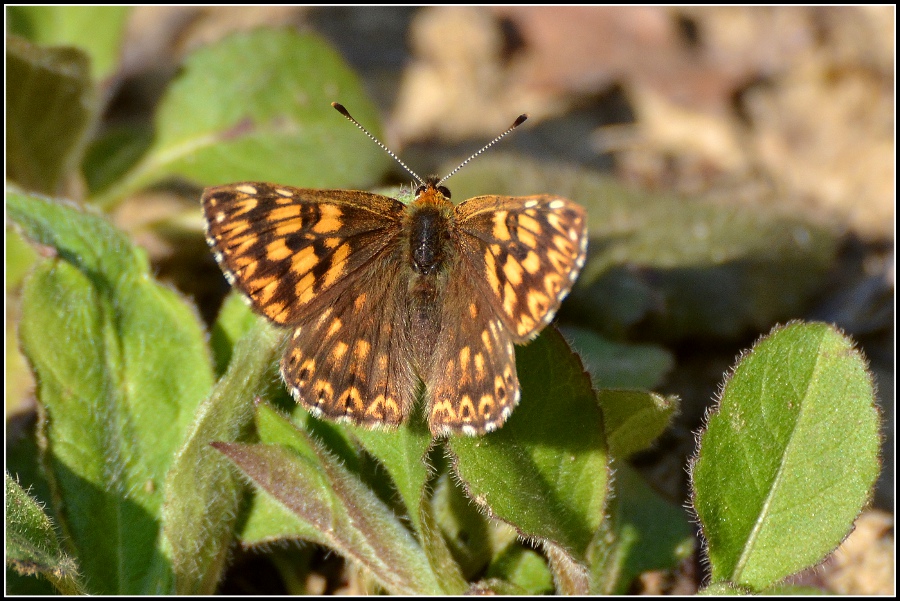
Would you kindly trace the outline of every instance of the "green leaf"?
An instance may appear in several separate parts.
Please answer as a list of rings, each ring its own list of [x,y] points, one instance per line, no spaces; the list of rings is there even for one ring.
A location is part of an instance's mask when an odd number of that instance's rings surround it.
[[[611,341],[590,330],[573,326],[564,326],[559,329],[572,347],[576,350],[590,375],[595,389],[612,388],[641,388],[650,389],[660,385],[674,366],[674,360],[671,353],[660,346],[649,344],[629,344]]]
[[[522,589],[520,594],[539,595],[552,594],[554,590],[553,577],[545,559],[538,553],[519,544],[510,544],[497,558],[491,565],[486,575],[487,579],[495,578],[516,585]]]
[[[212,384],[212,375],[202,327],[193,309],[179,295],[151,280],[146,257],[104,219],[71,206],[10,192],[7,196],[7,215],[29,238],[53,249],[57,257],[41,262],[24,286],[21,343],[38,381],[38,397],[46,413],[41,432],[44,460],[62,521],[60,526],[71,542],[84,575],[97,594],[137,594],[171,590],[167,563],[158,550],[159,519],[164,478],[176,449],[181,445],[197,406]]]
[[[502,429],[482,437],[452,437],[447,444],[454,456],[454,467],[470,498],[489,510],[492,515],[514,526],[523,537],[544,541],[549,553],[549,545],[578,564],[584,564],[590,542],[602,519],[608,488],[608,460],[600,409],[580,362],[557,331],[548,328],[533,342],[517,349],[517,369],[522,391],[521,402]]]
[[[598,393],[598,399],[602,408],[610,454],[614,457],[624,459],[636,452],[646,449],[668,426],[678,407],[677,399],[650,392],[618,390],[603,390]]]
[[[73,46],[86,53],[91,58],[91,70],[95,79],[101,79],[109,76],[119,62],[120,49],[125,27],[125,23],[131,9],[122,6],[17,6],[7,8],[12,31],[38,44],[56,46]]]
[[[590,239],[587,263],[561,312],[598,331],[620,336],[632,331],[658,340],[701,336],[730,337],[769,327],[774,322],[800,313],[820,287],[840,241],[837,231],[799,219],[774,203],[761,202],[754,206],[639,191],[627,187],[612,178],[577,169],[493,154],[472,163],[452,179],[453,197],[463,199],[477,195],[555,193],[569,198],[587,208]]]
[[[425,456],[432,442],[431,434],[423,417],[420,403],[405,424],[394,430],[376,430],[348,425],[344,428],[361,444],[364,449],[377,459],[389,473],[409,512],[409,516],[417,530],[421,533],[422,529],[419,513],[419,507],[425,492],[425,487],[429,477],[429,471],[425,463]]]
[[[431,474],[426,464],[426,455],[432,444],[432,437],[422,411],[423,403],[419,402],[407,422],[395,430],[382,431],[350,426],[344,426],[354,439],[386,469],[404,502],[407,512],[434,572],[441,575],[445,593],[462,594],[466,589],[467,583],[452,556],[436,525],[428,484]]]
[[[517,545],[517,535],[515,529],[505,523],[490,519],[478,505],[466,496],[461,484],[454,479],[447,471],[441,470],[442,474],[434,480],[433,486],[434,492],[430,500],[437,531],[446,544],[457,567],[466,579],[473,579],[484,572],[498,554],[511,545]]]
[[[238,514],[245,487],[229,468],[226,460],[210,446],[212,442],[245,440],[251,435],[254,398],[267,392],[273,384],[273,367],[279,354],[280,332],[259,319],[255,326],[234,346],[234,360],[198,410],[185,443],[179,451],[167,476],[163,523],[166,553],[171,558],[175,578],[176,592],[180,594],[212,594],[225,570],[228,551],[237,527]]]
[[[353,474],[305,432],[296,429],[286,420],[264,405],[259,405],[257,426],[262,440],[281,440],[283,444],[262,444],[214,443],[215,447],[230,459],[265,493],[272,497],[293,514],[317,530],[331,548],[362,567],[389,592],[395,594],[436,594],[444,591],[417,543],[384,503]]]
[[[873,386],[865,361],[850,341],[829,325],[795,323],[775,329],[743,357],[726,383],[718,408],[709,418],[692,471],[694,506],[706,537],[713,582],[725,580],[757,591],[820,561],[844,539],[869,496],[879,469],[879,418],[875,408]]]
[[[731,583],[725,582],[721,582],[717,583],[712,583],[708,586],[703,588],[698,591],[698,595],[709,596],[746,596],[751,594],[751,592],[744,588],[739,587]]]
[[[53,194],[59,191],[64,177],[74,171],[81,158],[89,135],[99,116],[99,102],[97,92],[89,76],[88,59],[79,50],[68,48],[43,48],[35,46],[20,37],[7,35],[6,104],[6,125],[7,178],[20,186],[37,192]]]
[[[604,523],[593,544],[591,568],[592,594],[625,594],[636,577],[645,571],[673,569],[693,552],[694,540],[685,510],[664,500],[646,484],[641,476],[625,462],[616,466],[615,489]]]
[[[17,412],[28,403],[34,387],[34,383],[30,370],[18,345],[18,324],[21,307],[20,298],[20,287],[26,275],[32,268],[39,255],[12,227],[6,229],[6,314],[7,326],[5,334],[6,363],[5,382],[6,401],[5,405],[7,417]],[[6,450],[9,452],[9,442]]]
[[[98,201],[102,207],[116,202],[129,192],[171,176],[181,176],[207,186],[242,181],[266,181],[309,188],[344,187],[369,183],[386,168],[390,160],[375,144],[367,144],[361,133],[328,105],[337,99],[349,107],[361,122],[377,132],[377,114],[356,76],[333,50],[316,36],[299,34],[289,30],[262,29],[235,34],[189,55],[181,75],[172,83],[161,103],[156,118],[156,140],[142,162],[117,186],[106,191]]]
[[[82,170],[90,195],[94,196],[108,189],[137,165],[153,143],[153,132],[149,125],[139,126],[129,125],[106,129],[96,138],[91,141],[86,149],[82,165]]]
[[[246,519],[239,527],[239,537],[242,545],[247,546],[266,545],[274,542],[299,539],[326,546],[329,541],[316,530],[312,525],[293,514],[273,497],[258,491],[253,491],[252,497],[247,505]]]
[[[21,574],[32,574],[39,573],[51,581],[60,593],[68,595],[86,594],[87,592],[79,577],[77,563],[61,549],[51,522],[38,504],[6,472],[6,561]]]
[[[7,293],[20,285],[38,257],[37,252],[13,229],[7,228],[5,244],[6,255],[6,289]]]
[[[216,368],[216,373],[223,374],[230,364],[235,344],[255,326],[259,318],[249,307],[244,297],[237,290],[232,290],[226,297],[221,307],[217,318],[211,329],[210,338],[210,344]]]

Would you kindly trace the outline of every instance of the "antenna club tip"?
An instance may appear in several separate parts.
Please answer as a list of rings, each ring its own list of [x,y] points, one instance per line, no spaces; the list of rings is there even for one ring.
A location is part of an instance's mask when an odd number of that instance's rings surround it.
[[[332,102],[331,105],[334,108],[343,115],[349,118],[351,116],[350,115],[346,108],[341,104],[337,102]]]
[[[514,128],[519,126],[520,125],[528,119],[528,114],[521,114],[515,121],[512,127]]]

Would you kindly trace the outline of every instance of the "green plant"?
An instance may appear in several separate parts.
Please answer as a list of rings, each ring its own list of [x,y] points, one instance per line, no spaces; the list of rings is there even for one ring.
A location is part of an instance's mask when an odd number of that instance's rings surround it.
[[[61,592],[94,594],[211,593],[222,579],[233,541],[258,549],[280,540],[304,540],[333,549],[359,568],[370,590],[416,595],[488,590],[504,593],[622,593],[644,570],[672,568],[694,550],[688,514],[653,491],[625,460],[653,443],[677,411],[676,399],[648,392],[671,367],[671,356],[662,346],[613,343],[595,331],[622,336],[649,322],[667,340],[689,331],[719,335],[766,323],[794,311],[816,283],[834,248],[828,233],[804,224],[676,199],[636,196],[605,178],[495,158],[476,163],[455,178],[454,197],[553,190],[584,203],[590,213],[593,250],[571,305],[581,308],[580,326],[564,329],[571,344],[552,328],[516,355],[524,395],[508,424],[487,437],[433,440],[420,414],[395,432],[372,431],[314,420],[289,399],[275,372],[282,334],[254,317],[235,295],[229,296],[211,328],[203,324],[190,300],[155,280],[145,252],[103,214],[134,192],[178,177],[203,185],[250,179],[313,187],[340,187],[374,181],[387,164],[376,147],[370,150],[327,104],[340,98],[368,125],[377,119],[357,80],[325,44],[313,37],[268,29],[237,35],[194,52],[160,104],[151,133],[141,127],[96,133],[100,110],[97,78],[108,72],[110,51],[125,14],[97,11],[93,44],[34,32],[41,15],[14,12],[24,35],[8,43],[8,220],[45,255],[17,253],[16,273],[33,266],[21,284],[19,340],[37,381],[39,423],[8,455],[6,516],[8,565],[25,575],[40,573]],[[713,590],[761,591],[820,559],[840,542],[866,500],[878,470],[878,421],[865,363],[846,338],[827,325],[793,323],[763,338],[735,367],[707,424],[692,471],[693,503],[707,547]],[[83,207],[59,198],[78,172],[87,184]],[[694,284],[710,278],[728,283],[714,302]],[[697,231],[699,223],[712,234],[699,243],[673,233]],[[23,592],[35,579],[15,578],[6,592]],[[659,274],[655,287],[628,263]],[[670,311],[664,315],[653,308],[662,289]],[[32,42],[77,44],[81,49],[44,48]],[[805,244],[791,244],[802,226]],[[35,130],[56,143],[39,143]]]

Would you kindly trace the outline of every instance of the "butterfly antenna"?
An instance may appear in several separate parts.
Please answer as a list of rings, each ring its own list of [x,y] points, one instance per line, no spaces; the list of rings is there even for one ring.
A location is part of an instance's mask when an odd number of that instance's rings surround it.
[[[332,102],[331,105],[340,113],[353,123],[380,147],[392,157],[417,180],[421,186],[425,183],[421,177],[413,171],[394,153],[376,138],[354,118],[352,116],[342,104],[336,102]]]
[[[436,186],[439,185],[448,179],[462,168],[466,164],[489,148],[524,122],[528,118],[528,114],[521,114],[508,129],[464,161],[452,171],[437,182]]]

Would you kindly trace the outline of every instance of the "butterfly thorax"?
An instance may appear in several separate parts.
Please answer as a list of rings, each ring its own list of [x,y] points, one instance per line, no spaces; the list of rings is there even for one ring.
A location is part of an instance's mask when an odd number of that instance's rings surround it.
[[[410,264],[417,276],[436,276],[446,263],[450,246],[450,233],[453,216],[453,206],[449,199],[449,191],[443,187],[435,187],[435,179],[429,178],[423,186],[419,188],[417,196],[408,209],[407,226]]]
[[[407,264],[410,268],[406,301],[410,331],[414,333],[412,340],[417,349],[416,356],[424,360],[433,353],[441,326],[440,311],[442,294],[446,287],[446,282],[454,257],[452,234],[454,216],[453,205],[448,199],[449,191],[442,187],[435,187],[436,180],[429,179],[417,192],[416,199],[408,206],[404,226],[407,249]]]

